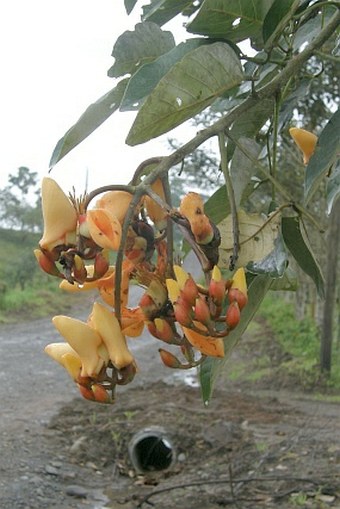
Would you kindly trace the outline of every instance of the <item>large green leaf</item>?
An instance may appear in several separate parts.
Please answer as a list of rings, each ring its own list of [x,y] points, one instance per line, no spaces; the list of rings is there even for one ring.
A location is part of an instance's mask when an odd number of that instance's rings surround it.
[[[236,207],[238,208],[241,203],[243,194],[251,178],[254,174],[254,162],[246,156],[237,146],[236,148],[230,166],[230,175],[232,180]],[[262,147],[253,139],[242,137],[238,141],[246,151],[248,153],[256,160],[259,155]]]
[[[265,48],[270,48],[275,40],[281,33],[283,29],[299,5],[300,0],[275,0],[265,17],[263,24],[263,39],[265,43]]]
[[[274,0],[227,0],[204,0],[204,1],[198,13],[191,23],[186,27],[189,32],[205,35],[214,38],[220,38],[229,39],[236,42],[249,38],[262,38],[262,24],[266,14]]]
[[[185,54],[202,45],[207,43],[207,40],[194,38],[182,43],[177,46],[167,53],[161,56],[151,63],[145,64],[137,70],[137,71],[130,79],[120,106],[120,111],[125,111],[138,109],[143,99],[152,92],[160,80],[173,66],[175,64],[182,59]]]
[[[50,162],[50,168],[51,168],[76,146],[88,136],[118,109],[121,100],[128,81],[128,79],[124,79],[119,82],[117,86],[88,107],[78,120],[65,134],[58,142],[53,152]]]
[[[174,37],[170,31],[162,31],[157,24],[150,22],[143,22],[136,25],[134,31],[126,31],[118,37],[111,54],[115,58],[115,62],[108,72],[109,77],[118,77],[127,74],[133,74],[139,67],[145,63],[153,61],[161,55],[171,50],[175,45]]]
[[[216,191],[213,194],[207,201],[204,205],[204,211],[207,216],[216,224],[220,223],[222,220],[230,214],[230,205],[227,193],[226,186],[224,185]]]
[[[337,9],[336,5],[323,6],[322,15],[320,11],[316,10],[308,16],[303,19],[301,24],[294,37],[293,44],[293,50],[296,51],[300,49],[301,45],[312,42],[319,34],[323,27],[328,24],[329,20],[333,16]]]
[[[127,14],[130,14],[135,6],[137,2],[137,0],[124,0],[124,4]]]
[[[241,318],[239,325],[229,334],[225,340],[225,355],[223,359],[208,357],[203,363],[200,369],[200,381],[203,400],[206,404],[211,398],[214,385],[218,377],[224,369],[232,351],[240,340],[250,322],[253,318],[272,283],[272,279],[267,275],[259,275],[254,278],[248,288],[248,302],[246,306],[242,311]]]
[[[230,133],[233,139],[237,140],[241,137],[252,138],[256,135],[271,115],[273,111],[274,102],[273,99],[265,99],[243,114],[235,121],[230,131]],[[234,142],[228,141],[227,148],[227,155],[229,161],[234,153],[235,147]]]
[[[324,295],[324,279],[319,265],[315,258],[308,240],[306,236],[302,225],[298,217],[286,217],[282,219],[282,234],[286,246],[304,272],[311,277],[315,284],[319,294],[323,299]]]
[[[126,142],[130,145],[142,143],[169,131],[201,111],[210,104],[225,91],[240,83],[243,77],[242,68],[239,60],[233,50],[226,43],[219,42],[206,46],[202,46],[186,54],[181,61],[174,65],[170,71],[162,78],[154,90],[148,97],[142,106],[128,135]]]
[[[330,167],[336,160],[339,156],[340,150],[340,110],[338,109],[333,115],[323,130],[320,136],[314,153],[307,166],[305,174],[305,201],[307,204],[317,189],[318,189],[320,182],[327,173]]]
[[[161,26],[183,11],[186,8],[192,5],[192,0],[152,0],[150,4],[143,6],[143,20],[146,20],[154,22]]]

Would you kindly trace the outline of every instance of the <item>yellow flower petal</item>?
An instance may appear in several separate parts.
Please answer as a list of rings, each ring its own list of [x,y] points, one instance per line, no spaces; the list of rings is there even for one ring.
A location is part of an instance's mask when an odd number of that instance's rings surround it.
[[[128,349],[125,337],[122,332],[118,321],[111,311],[99,303],[95,303],[93,307],[92,318],[92,323],[96,330],[100,335],[108,351],[111,360],[113,364],[117,369],[121,369],[134,362],[134,358]]]
[[[75,355],[71,353],[67,353],[62,356],[62,361],[63,365],[70,375],[72,379],[76,381],[78,378],[81,372],[82,364],[81,360],[77,353],[76,355]]]
[[[79,356],[76,352],[68,343],[64,342],[55,342],[57,343],[52,343],[47,345],[44,350],[49,356],[60,364],[63,365],[62,359],[63,355],[70,353],[76,356]]]
[[[42,181],[42,207],[44,223],[44,231],[43,236],[39,243],[40,247],[47,249],[50,249],[59,243],[60,239],[63,239],[67,233],[75,232],[77,223],[77,213],[72,203],[57,183],[51,178],[45,177]]]
[[[172,279],[168,278],[170,279],[166,279],[166,284],[170,301],[174,304],[177,300],[180,294],[180,290],[178,282],[176,280]]]
[[[231,288],[236,288],[239,290],[247,297],[247,285],[246,280],[245,271],[243,267],[241,267],[234,273]]]
[[[77,353],[81,359],[82,363],[82,367],[81,376],[93,376],[97,374],[96,368],[99,361],[98,348],[102,341],[99,334],[87,324],[79,320],[65,316],[59,315],[52,319],[53,323],[57,329]]]
[[[98,200],[96,204],[96,208],[108,210],[112,215],[116,217],[121,224],[123,223],[125,216],[131,201],[133,195],[125,191],[115,190],[117,191],[110,191],[106,193]]]

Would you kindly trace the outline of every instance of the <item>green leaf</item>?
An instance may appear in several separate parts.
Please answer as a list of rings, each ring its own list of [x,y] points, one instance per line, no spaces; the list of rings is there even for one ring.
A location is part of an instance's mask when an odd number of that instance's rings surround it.
[[[265,99],[243,114],[235,121],[230,131],[231,137],[237,140],[241,137],[254,138],[261,128],[272,114],[274,102],[273,99]],[[229,161],[232,158],[235,148],[234,142],[228,141],[227,148],[227,156]]]
[[[154,22],[161,26],[170,20],[183,11],[183,10],[192,5],[192,0],[152,0],[150,4],[143,6],[143,14],[142,16],[143,20],[146,20]]]
[[[174,37],[170,31],[162,31],[157,24],[149,22],[143,22],[136,25],[134,31],[126,31],[118,37],[111,54],[115,58],[115,62],[108,72],[109,77],[118,77],[127,74],[132,74],[141,66],[146,63],[154,60],[163,54],[171,50],[175,45]]]
[[[137,0],[124,0],[124,4],[127,14],[130,14],[135,6],[137,2]]]
[[[314,193],[319,187],[321,181],[328,171],[330,167],[336,160],[340,151],[340,110],[338,109],[327,123],[320,136],[313,155],[310,160],[306,168],[305,177],[304,190],[305,202],[307,205]]]
[[[330,5],[328,6],[324,6],[321,12],[315,9],[315,13],[305,17],[306,21],[302,20],[302,23],[295,35],[293,42],[293,48],[294,52],[300,49],[301,45],[306,43],[310,43],[317,37],[324,26],[328,24],[329,21],[336,11],[338,9],[334,6]]]
[[[231,162],[230,173],[233,185],[236,207],[240,206],[243,194],[250,180],[254,173],[254,164],[237,146],[236,148]],[[248,153],[256,160],[259,155],[262,147],[252,139],[244,137],[240,137],[239,142]]]
[[[219,223],[230,214],[230,205],[225,185],[224,185],[212,194],[213,195],[205,202],[204,207],[204,212],[215,224]]]
[[[279,36],[289,20],[299,6],[300,0],[275,0],[268,12],[264,20],[263,25],[263,39],[265,43],[265,48],[270,48],[277,37]]]
[[[261,303],[272,283],[272,279],[267,275],[259,275],[254,278],[248,288],[248,302],[246,306],[242,311],[239,325],[229,334],[225,340],[225,355],[223,359],[209,357],[205,360],[200,368],[200,382],[203,401],[206,403],[211,399],[214,385],[218,377],[224,370],[231,353],[239,341],[259,308]]]
[[[142,106],[128,135],[126,142],[130,145],[142,143],[169,131],[204,109],[225,91],[240,83],[243,77],[241,64],[233,50],[225,43],[219,42],[206,46],[202,46],[186,54],[181,61],[174,65],[170,71],[164,76]]]
[[[244,0],[204,0],[204,1],[198,13],[191,23],[187,26],[187,30],[190,32],[208,36],[212,38],[220,38],[229,39],[236,42],[249,38],[262,38],[262,24],[266,14],[274,0],[258,0],[254,1]]]
[[[330,214],[334,205],[336,201],[336,200],[340,198],[340,163],[339,163],[328,180],[327,183],[327,213]]]
[[[130,79],[120,106],[120,111],[125,111],[138,109],[141,103],[154,89],[164,75],[180,60],[189,52],[198,47],[207,43],[207,40],[194,38],[182,43],[181,43],[166,54],[162,55],[153,62],[142,66],[136,72]]]
[[[273,280],[272,284],[270,289],[274,291],[296,291],[298,286],[297,276],[295,272],[288,266],[284,273],[282,277]]]
[[[298,217],[286,217],[282,219],[282,234],[286,246],[301,268],[305,273],[311,277],[315,284],[320,297],[324,298],[324,279],[319,265],[315,258],[306,236],[302,225]]]
[[[124,79],[119,82],[117,86],[88,107],[78,120],[65,134],[58,142],[53,152],[50,162],[50,168],[53,168],[58,161],[59,161],[69,152],[87,137],[118,109],[121,100],[128,81],[128,79]]]

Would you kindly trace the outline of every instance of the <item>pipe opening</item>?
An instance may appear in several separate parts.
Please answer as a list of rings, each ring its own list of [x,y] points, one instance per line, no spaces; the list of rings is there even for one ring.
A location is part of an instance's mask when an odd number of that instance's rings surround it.
[[[174,460],[174,453],[173,448],[169,440],[165,437],[158,433],[148,432],[150,433],[144,433],[143,436],[136,437],[130,445],[130,456],[135,469],[139,472],[161,471],[169,468],[172,464]]]

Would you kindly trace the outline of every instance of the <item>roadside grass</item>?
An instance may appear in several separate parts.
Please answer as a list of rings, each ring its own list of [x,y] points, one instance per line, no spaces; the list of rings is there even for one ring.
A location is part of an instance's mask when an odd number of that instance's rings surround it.
[[[58,289],[59,281],[55,278],[49,276],[40,270],[33,254],[33,249],[37,246],[40,236],[39,234],[0,229],[0,323],[11,323],[28,319],[37,318],[64,312],[71,307],[73,300],[69,294]]]
[[[34,283],[27,285],[23,291],[17,286],[6,290],[6,292],[0,295],[0,323],[11,323],[26,320],[40,318],[53,314],[65,312],[71,307],[74,301],[70,295],[63,292],[58,289],[58,282],[49,278],[43,274],[35,276]]]
[[[319,329],[313,319],[308,317],[298,321],[295,316],[294,304],[287,302],[280,296],[271,292],[264,300],[254,320],[250,325],[244,338],[238,346],[239,351],[232,363],[229,363],[227,378],[232,381],[243,381],[275,388],[284,387],[295,388],[299,390],[312,390],[316,397],[321,399],[329,397],[338,402],[339,397],[336,393],[340,390],[340,350],[334,344],[332,359],[332,372],[328,378],[320,373],[319,361],[320,341]],[[329,393],[335,393],[332,397]]]

